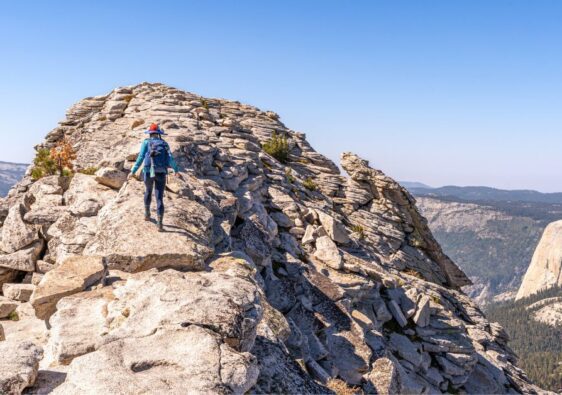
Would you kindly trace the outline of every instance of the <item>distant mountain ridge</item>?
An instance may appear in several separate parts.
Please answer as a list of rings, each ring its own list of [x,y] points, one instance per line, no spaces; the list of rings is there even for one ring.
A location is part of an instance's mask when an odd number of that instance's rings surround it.
[[[5,197],[11,187],[23,177],[28,166],[27,164],[15,163],[6,162],[0,161],[0,197]]]
[[[406,183],[406,188],[415,195],[420,195],[436,197],[453,197],[471,201],[507,201],[530,202],[541,203],[562,204],[562,192],[550,193],[544,193],[533,190],[506,190],[480,186],[446,186],[435,188],[421,186],[425,184],[411,182],[413,183]]]

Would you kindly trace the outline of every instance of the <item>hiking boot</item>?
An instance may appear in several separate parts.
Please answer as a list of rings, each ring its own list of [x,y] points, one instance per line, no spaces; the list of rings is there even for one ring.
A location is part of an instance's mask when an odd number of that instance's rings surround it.
[[[158,230],[159,232],[163,232],[164,231],[163,224],[163,216],[159,215],[161,216],[158,216],[158,220],[157,224],[158,226]]]
[[[145,214],[144,219],[145,221],[149,221],[151,220],[151,216],[150,209],[149,207],[145,207]]]

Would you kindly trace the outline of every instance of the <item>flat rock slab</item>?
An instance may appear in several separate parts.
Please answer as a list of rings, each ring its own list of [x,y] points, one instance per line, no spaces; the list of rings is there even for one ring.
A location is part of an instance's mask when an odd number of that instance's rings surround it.
[[[2,341],[0,345],[0,393],[8,395],[19,394],[27,387],[33,385],[37,376],[39,362],[42,357],[43,353],[42,349],[31,342],[22,342]]]
[[[56,303],[65,296],[71,295],[82,291],[88,287],[102,280],[106,273],[106,268],[101,257],[89,256],[77,256],[67,258],[65,261],[54,269],[46,273],[34,292],[31,299],[31,303],[38,318],[47,320],[56,310]]]
[[[47,358],[49,363],[68,364],[75,358],[98,349],[101,345],[123,339],[144,337],[154,333],[157,329],[172,324],[182,328],[194,325],[211,329],[222,338],[224,342],[237,351],[248,351],[253,347],[258,323],[261,317],[260,296],[257,286],[247,279],[249,273],[247,269],[239,274],[234,267],[224,272],[183,273],[173,270],[159,272],[155,269],[142,273],[132,274],[128,280],[114,288],[106,287],[66,297],[57,302],[57,312],[50,318],[51,328]],[[230,260],[232,265],[240,265],[235,258],[223,257],[223,261]]]
[[[110,325],[111,330],[104,341],[109,341],[116,338],[141,337],[150,334],[157,328],[170,322],[185,326],[194,325],[211,328],[222,336],[229,345],[237,350],[248,351],[253,345],[256,334],[256,328],[262,314],[257,286],[249,280],[224,273],[183,273],[172,270],[162,272],[152,271],[133,276],[124,286],[117,288],[114,292],[115,300],[108,305],[106,318]],[[123,319],[123,311],[127,315],[127,319]]]
[[[248,352],[253,347],[258,324],[262,316],[259,287],[250,279],[251,273],[247,268],[239,271],[240,259],[222,256],[223,266],[232,266],[223,272],[210,272],[184,273],[173,270],[160,272],[155,269],[131,275],[125,283],[118,283],[115,289],[107,287],[66,297],[58,303],[56,312],[50,320],[52,325],[48,348],[53,354],[48,361],[59,363],[69,363],[66,380],[54,390],[53,394],[88,394],[111,393],[122,394],[155,393],[227,393],[244,394],[256,384],[259,372],[256,358]]]
[[[98,219],[99,231],[85,248],[84,254],[107,257],[108,268],[134,273],[154,268],[171,267],[192,270],[203,270],[205,259],[211,256],[212,250],[208,244],[210,239],[213,217],[209,210],[196,202],[184,198],[166,202],[168,206],[165,221],[165,232],[158,232],[155,224],[144,221],[143,184],[137,181],[131,181],[123,187],[118,196],[101,210]]]
[[[193,325],[183,328],[179,324],[172,327],[160,329],[148,337],[123,339],[107,344],[96,351],[75,359],[70,366],[65,382],[54,390],[53,394],[139,394],[190,393],[226,393],[243,394],[255,385],[259,373],[255,357],[248,353],[238,353],[222,342],[219,335],[208,329]]]

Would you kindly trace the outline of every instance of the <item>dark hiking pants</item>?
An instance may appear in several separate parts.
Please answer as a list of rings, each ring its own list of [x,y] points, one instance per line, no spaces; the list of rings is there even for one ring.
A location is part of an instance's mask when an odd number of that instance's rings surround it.
[[[151,207],[152,195],[154,188],[157,204],[157,212],[159,216],[164,216],[164,203],[163,201],[166,184],[166,173],[156,173],[154,178],[150,178],[150,174],[144,173],[145,190],[144,201],[145,207]]]

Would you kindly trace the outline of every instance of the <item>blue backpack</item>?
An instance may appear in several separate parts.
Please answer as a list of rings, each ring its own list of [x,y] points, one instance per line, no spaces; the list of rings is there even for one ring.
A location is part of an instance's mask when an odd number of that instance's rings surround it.
[[[164,140],[151,138],[152,139],[148,139],[148,149],[144,159],[144,168],[152,173],[167,173],[167,169],[169,168],[169,146]]]

